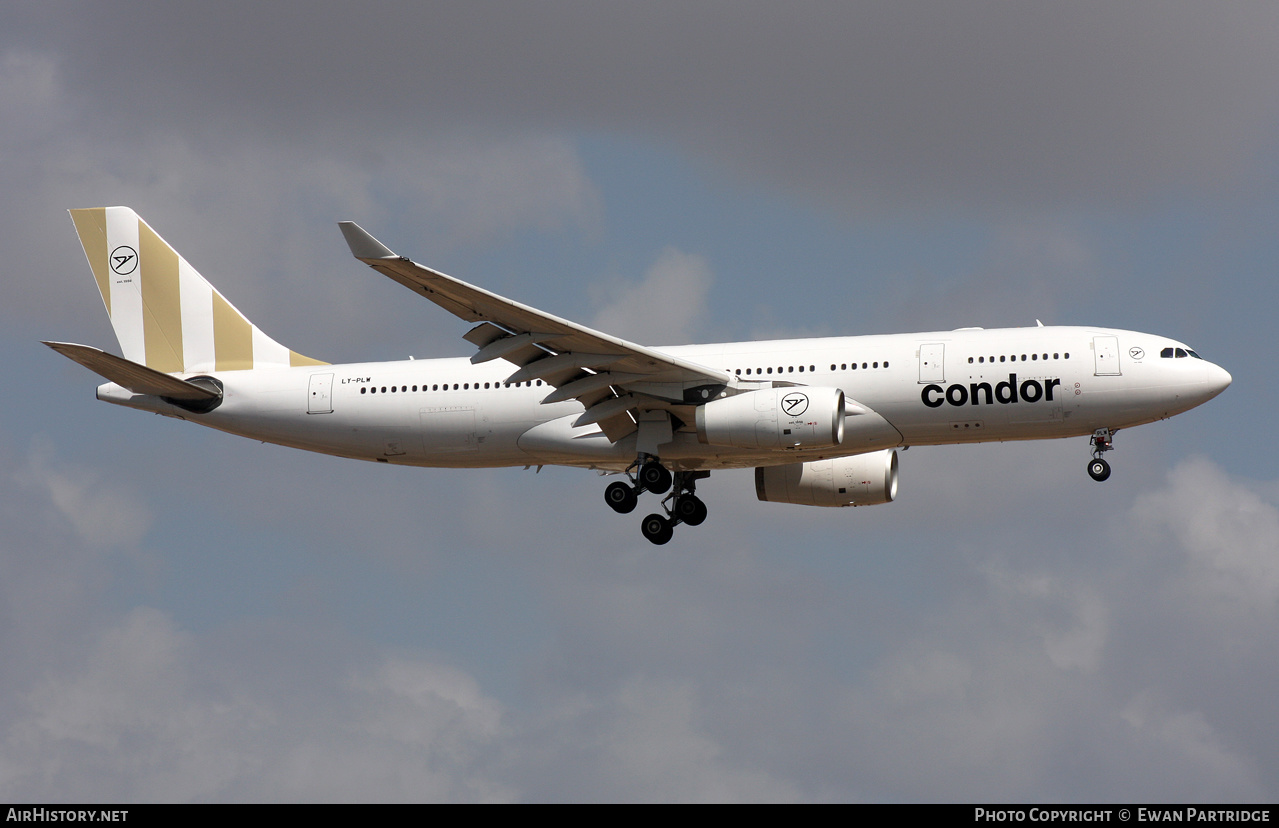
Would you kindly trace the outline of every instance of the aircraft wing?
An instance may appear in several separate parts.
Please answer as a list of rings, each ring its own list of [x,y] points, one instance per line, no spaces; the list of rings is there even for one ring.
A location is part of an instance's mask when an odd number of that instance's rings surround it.
[[[516,302],[398,256],[352,221],[338,223],[354,257],[464,320],[481,323],[463,337],[480,349],[470,360],[476,364],[501,357],[519,367],[506,381],[523,382],[540,379],[555,388],[542,402],[550,403],[577,398],[587,409],[574,425],[598,423],[610,440],[618,440],[635,429],[632,411],[702,403],[733,379],[728,373],[623,340]]]

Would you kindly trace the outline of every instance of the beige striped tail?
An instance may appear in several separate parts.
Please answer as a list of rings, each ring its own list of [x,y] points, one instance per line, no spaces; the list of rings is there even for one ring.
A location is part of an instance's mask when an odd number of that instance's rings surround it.
[[[164,373],[193,373],[326,364],[285,348],[258,329],[157,234],[134,211],[126,207],[71,209],[71,214],[125,358]]]

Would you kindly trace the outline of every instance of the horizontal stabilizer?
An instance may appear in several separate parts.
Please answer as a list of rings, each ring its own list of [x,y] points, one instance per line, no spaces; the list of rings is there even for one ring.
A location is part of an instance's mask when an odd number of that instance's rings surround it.
[[[180,379],[92,347],[77,344],[45,341],[47,346],[103,377],[135,393],[159,396],[164,398],[194,402],[207,402],[221,397],[219,392]]]

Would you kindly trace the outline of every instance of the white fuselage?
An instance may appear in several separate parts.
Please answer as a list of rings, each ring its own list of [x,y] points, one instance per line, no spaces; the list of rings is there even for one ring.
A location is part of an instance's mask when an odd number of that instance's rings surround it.
[[[774,383],[840,388],[863,412],[847,416],[844,442],[834,448],[760,450],[700,443],[689,414],[696,404],[670,409],[683,425],[660,450],[661,460],[673,470],[714,469],[775,465],[859,453],[897,446],[1056,438],[1091,434],[1101,428],[1116,430],[1170,417],[1212,399],[1230,383],[1230,375],[1214,364],[1185,354],[1190,349],[1164,337],[1120,330],[1079,327],[1039,327],[677,346],[657,350],[734,375],[739,388],[767,387]],[[572,427],[583,406],[574,400],[547,404],[540,402],[554,389],[538,381],[509,385],[505,381],[516,368],[501,359],[477,365],[464,358],[452,358],[208,373],[223,384],[223,402],[208,414],[193,414],[153,396],[136,395],[110,382],[98,388],[99,399],[180,417],[238,435],[317,452],[372,461],[435,467],[486,467],[555,464],[618,470],[636,458],[636,435],[611,443],[596,426]],[[1182,356],[1161,357],[1170,348]]]

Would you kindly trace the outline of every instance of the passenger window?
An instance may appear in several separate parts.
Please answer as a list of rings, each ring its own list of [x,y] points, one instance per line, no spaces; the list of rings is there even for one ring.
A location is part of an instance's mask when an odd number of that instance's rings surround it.
[[[365,387],[361,387],[361,389],[360,393],[362,394],[366,394],[367,392],[367,388]]]

